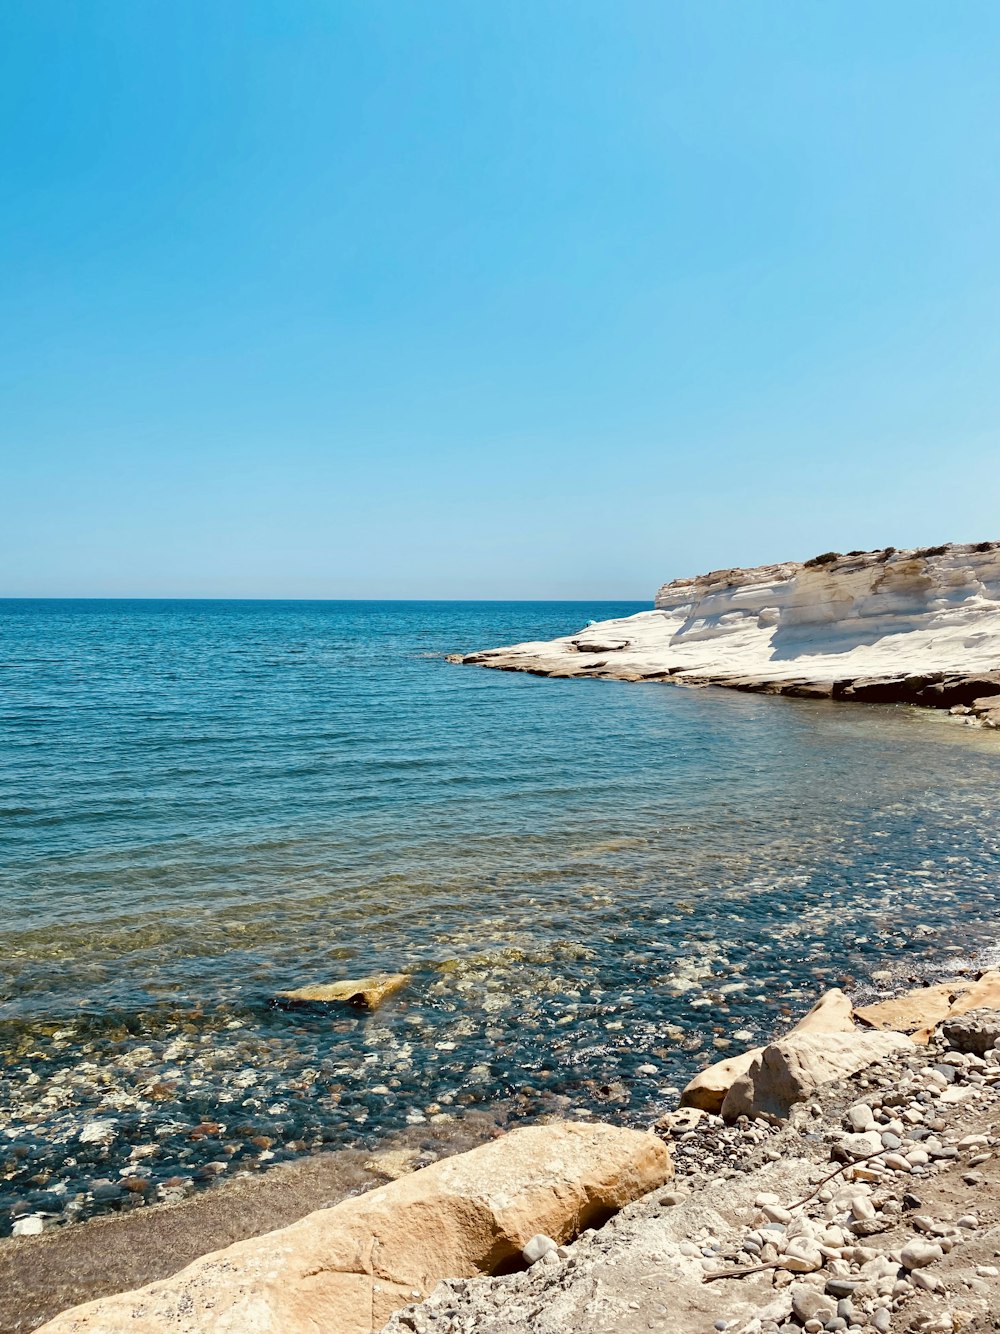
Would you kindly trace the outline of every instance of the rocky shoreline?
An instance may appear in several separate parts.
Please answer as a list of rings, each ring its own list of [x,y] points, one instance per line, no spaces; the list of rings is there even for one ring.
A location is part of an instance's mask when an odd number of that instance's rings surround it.
[[[977,1009],[942,1020],[928,1036],[918,1027],[941,1001],[941,988],[925,988],[890,1004],[913,1019],[919,1043],[906,1038],[893,1051],[842,1076],[801,1088],[786,1117],[741,1115],[733,1121],[693,1107],[679,1108],[657,1126],[671,1146],[677,1176],[672,1184],[629,1207],[600,1231],[584,1235],[573,1247],[532,1251],[534,1261],[523,1274],[441,1284],[428,1301],[395,1314],[384,1334],[563,1334],[636,1334],[649,1329],[679,1334],[868,1334],[949,1334],[994,1331],[1000,1314],[1000,1009]],[[981,979],[980,995],[1000,1002],[1000,974]]]
[[[451,662],[562,679],[591,678],[700,687],[713,686],[796,698],[911,705],[945,710],[974,725],[1000,728],[1000,543],[985,542],[901,551],[890,548],[870,552],[826,553],[807,562],[720,571],[663,585],[656,595],[654,610],[598,624],[559,639],[449,655]]]
[[[253,1307],[242,1328],[286,1334],[312,1329],[320,1316],[341,1334],[382,1328],[362,1313],[401,1304],[412,1285],[422,1301],[389,1317],[385,1334],[450,1334],[665,1331],[745,1334],[985,1333],[1000,1310],[1000,1103],[1000,972],[961,976],[854,1009],[844,992],[828,992],[786,1037],[700,1072],[650,1134],[608,1126],[554,1122],[502,1136],[491,1144],[412,1173],[401,1161],[399,1181],[309,1216],[300,1223],[197,1261],[175,1278],[68,1312],[45,1327],[57,1331],[165,1331],[210,1334]],[[504,1198],[523,1202],[473,1225],[478,1200],[496,1200],[500,1181]],[[362,1288],[361,1316],[344,1306],[347,1274]],[[22,1237],[13,1246],[49,1242],[49,1238]]]

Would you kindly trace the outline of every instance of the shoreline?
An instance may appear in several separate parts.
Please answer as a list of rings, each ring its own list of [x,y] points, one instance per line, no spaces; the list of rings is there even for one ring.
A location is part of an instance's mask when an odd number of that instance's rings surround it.
[[[208,1252],[288,1226],[314,1210],[326,1208],[445,1157],[460,1154],[501,1134],[498,1122],[488,1111],[474,1112],[446,1126],[429,1126],[389,1135],[374,1148],[342,1148],[276,1166],[258,1175],[230,1179],[186,1198],[98,1216],[33,1235],[0,1238],[0,1334],[23,1334],[78,1304],[166,1278]]]
[[[979,1010],[932,1033],[926,1045],[911,1045],[805,1091],[783,1120],[743,1118],[734,1123],[692,1108],[681,1109],[658,1127],[671,1146],[677,1175],[669,1185],[635,1202],[597,1232],[585,1234],[553,1265],[534,1264],[513,1276],[442,1282],[426,1301],[397,1313],[382,1334],[565,1334],[640,1334],[647,1329],[669,1334],[825,1334],[959,1334],[992,1334],[1000,1299],[1000,1047],[983,1048],[1000,1035],[1000,1009]]]
[[[259,1177],[227,1183],[177,1204],[161,1204],[110,1217],[93,1219],[35,1237],[10,1238],[0,1243],[0,1334],[20,1334],[76,1304],[167,1278],[204,1253],[294,1222],[310,1211],[369,1190],[381,1180],[407,1175],[437,1155],[415,1152],[416,1132],[389,1140],[377,1150],[344,1150],[277,1167]],[[673,1148],[683,1188],[704,1189],[711,1183],[711,1160],[720,1147],[705,1147],[719,1135],[740,1151],[724,1170],[729,1183],[759,1169],[781,1139],[772,1139],[772,1126],[761,1136],[730,1130],[720,1117],[696,1108],[681,1094],[677,1110],[663,1114],[655,1124]],[[445,1159],[505,1133],[487,1111],[437,1131]],[[898,984],[879,991],[879,1005],[916,994]],[[484,1278],[480,1304],[494,1301],[496,1280]],[[971,962],[951,975],[969,980],[983,970]],[[622,1220],[650,1204],[642,1200],[623,1213]],[[558,1118],[546,1117],[536,1124],[559,1124]],[[489,1326],[497,1329],[520,1328],[513,1324]],[[926,980],[920,992],[933,989],[934,984]],[[590,1240],[597,1245],[606,1228]],[[455,1331],[474,1327],[456,1323]],[[390,1321],[387,1329],[405,1328]],[[771,1145],[763,1156],[757,1149]]]

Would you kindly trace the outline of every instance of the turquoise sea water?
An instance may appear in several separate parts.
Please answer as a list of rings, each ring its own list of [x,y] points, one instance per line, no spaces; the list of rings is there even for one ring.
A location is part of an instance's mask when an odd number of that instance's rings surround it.
[[[373,1143],[392,1131],[488,1106],[513,1119],[568,1112],[647,1121],[696,1066],[769,1033],[825,986],[870,987],[873,973],[921,976],[992,949],[997,935],[1000,739],[915,711],[598,681],[557,681],[455,666],[443,654],[570,632],[640,604],[572,603],[0,602],[0,1232],[26,1211],[66,1220],[137,1204],[329,1146]],[[290,1010],[274,1003],[277,990],[383,971],[410,973],[410,985],[375,1015],[325,1007]]]

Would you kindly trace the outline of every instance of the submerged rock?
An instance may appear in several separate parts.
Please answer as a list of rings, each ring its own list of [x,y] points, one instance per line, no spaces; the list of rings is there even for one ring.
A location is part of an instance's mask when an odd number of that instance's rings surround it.
[[[279,992],[278,997],[281,1001],[296,1003],[316,1003],[341,1002],[362,1009],[375,1010],[387,999],[403,988],[409,980],[408,974],[374,976],[304,987],[293,990]]]
[[[420,1152],[415,1149],[398,1148],[378,1152],[366,1160],[364,1164],[366,1169],[391,1180],[396,1180],[413,1172],[417,1169],[420,1159]]]

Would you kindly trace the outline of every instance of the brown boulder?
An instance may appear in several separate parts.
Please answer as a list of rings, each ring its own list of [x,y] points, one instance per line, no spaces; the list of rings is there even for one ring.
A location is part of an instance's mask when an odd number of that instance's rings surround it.
[[[381,1327],[394,1310],[428,1294],[443,1277],[469,1277],[518,1263],[522,1246],[539,1232],[563,1243],[669,1179],[673,1171],[667,1147],[653,1135],[603,1124],[564,1123],[518,1129],[486,1145],[442,1161],[272,1233],[254,1237],[200,1258],[177,1275],[135,1291],[87,1303],[62,1314],[43,1327],[46,1334],[329,1334],[367,1334]]]
[[[916,1036],[919,1030],[929,1031],[934,1025],[947,1016],[954,1000],[960,994],[963,983],[948,983],[920,988],[891,999],[855,1009],[855,1016],[861,1024],[868,1028],[897,1031],[916,1035],[914,1040],[926,1042],[928,1038]]]
[[[854,1032],[852,1001],[840,988],[834,988],[824,994],[809,1011],[790,1031],[791,1033],[814,1032]]]
[[[972,713],[986,727],[1000,730],[1000,695],[974,699],[970,707]]]
[[[733,1057],[717,1062],[696,1074],[683,1090],[678,1104],[682,1108],[691,1107],[718,1115],[728,1092],[736,1080],[747,1071],[752,1063],[762,1052],[764,1048],[754,1048]]]
[[[977,1009],[1000,1009],[1000,970],[990,970],[985,972],[958,995],[954,1000],[948,1013],[948,1017],[956,1017]]]

